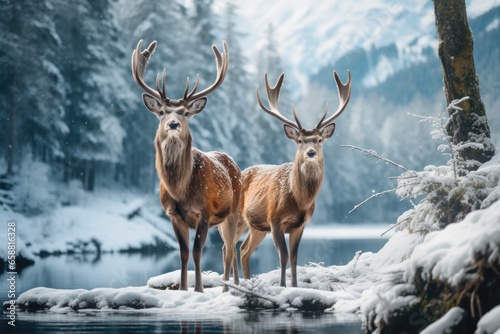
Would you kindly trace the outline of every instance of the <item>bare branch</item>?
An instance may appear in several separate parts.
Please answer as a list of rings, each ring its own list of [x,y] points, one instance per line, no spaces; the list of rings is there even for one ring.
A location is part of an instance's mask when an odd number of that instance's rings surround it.
[[[419,183],[416,183],[412,184],[407,184],[391,189],[376,193],[372,195],[358,204],[353,207],[354,208],[350,210],[349,213],[351,213],[358,208],[367,202],[372,199],[380,196],[387,193],[393,192],[401,188],[407,187],[409,186],[416,185]],[[407,198],[403,198],[399,201],[402,201]]]
[[[406,167],[386,158],[380,155],[376,152],[374,150],[370,150],[359,147],[352,145],[341,145],[341,147],[345,147],[349,148],[353,150],[358,150],[366,154],[374,157],[380,160],[384,161],[397,167],[405,171],[410,171]]]
[[[412,218],[410,217],[407,218],[393,225],[380,235],[381,236],[383,236],[390,231],[396,227],[402,224],[403,223],[404,223],[410,219]]]

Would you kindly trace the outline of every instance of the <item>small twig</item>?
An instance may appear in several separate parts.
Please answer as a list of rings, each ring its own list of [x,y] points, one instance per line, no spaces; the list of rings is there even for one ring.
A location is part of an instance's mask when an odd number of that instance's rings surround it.
[[[409,220],[410,219],[412,218],[410,217],[407,218],[395,224],[388,229],[379,236],[383,236],[391,230],[397,226]]]
[[[375,152],[376,151],[366,149],[352,145],[341,145],[341,147],[344,147],[349,148],[353,150],[358,150],[366,154],[374,157],[380,160],[384,161],[397,167],[398,168],[405,170],[403,171],[408,171],[408,169],[402,165],[399,164],[382,156]]]
[[[353,207],[348,213],[350,214],[351,213],[364,204],[370,200],[377,197],[390,192],[393,192],[401,188],[418,184],[419,183],[414,183],[416,184],[406,184],[402,186],[398,186],[398,187],[380,192],[374,194],[369,197]]]

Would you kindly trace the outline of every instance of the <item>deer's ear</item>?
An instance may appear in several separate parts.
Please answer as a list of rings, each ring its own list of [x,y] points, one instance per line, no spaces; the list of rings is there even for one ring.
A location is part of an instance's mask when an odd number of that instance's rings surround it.
[[[143,96],[143,101],[147,109],[152,112],[158,116],[160,112],[161,106],[160,102],[157,99],[150,95],[146,93],[144,93]]]
[[[335,128],[335,123],[331,123],[321,129],[321,134],[325,140],[329,138],[333,135]]]
[[[203,97],[193,101],[188,104],[188,108],[190,115],[194,115],[197,114],[203,110],[207,102],[207,97]]]
[[[299,132],[296,128],[291,126],[287,124],[284,124],[284,131],[287,137],[295,141],[298,138]]]

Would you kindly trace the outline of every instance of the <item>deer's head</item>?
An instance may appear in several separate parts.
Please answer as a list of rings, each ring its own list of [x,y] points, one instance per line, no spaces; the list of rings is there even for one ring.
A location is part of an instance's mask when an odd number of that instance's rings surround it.
[[[147,109],[157,116],[160,122],[157,134],[160,140],[171,137],[176,138],[185,138],[190,137],[189,126],[189,119],[203,110],[207,102],[207,96],[214,91],[220,86],[224,79],[228,69],[229,59],[227,43],[223,40],[223,54],[214,44],[212,48],[215,56],[217,69],[217,75],[214,83],[209,87],[199,92],[196,92],[199,82],[199,77],[198,75],[193,90],[189,91],[189,78],[188,78],[182,99],[173,99],[168,97],[166,91],[166,73],[164,68],[161,78],[161,87],[160,84],[160,73],[156,78],[156,89],[151,88],[145,83],[143,79],[148,61],[156,48],[157,44],[155,40],[144,51],[140,52],[143,42],[141,39],[133,52],[131,63],[133,77],[137,84],[144,89],[143,101]]]
[[[324,158],[323,155],[323,142],[333,135],[335,128],[334,120],[344,111],[349,101],[351,92],[351,75],[348,71],[348,82],[344,85],[340,80],[338,74],[334,71],[334,77],[337,85],[339,97],[339,106],[337,111],[325,120],[328,110],[328,104],[321,119],[313,129],[304,129],[301,124],[297,116],[294,108],[292,106],[292,111],[295,121],[291,121],[280,113],[278,109],[279,96],[284,78],[284,73],[281,74],[275,86],[270,88],[266,72],[265,77],[266,94],[269,102],[270,108],[264,106],[257,87],[257,97],[260,107],[266,112],[284,123],[284,130],[287,137],[295,142],[297,146],[296,159],[301,165],[303,172],[307,169],[312,168],[316,165],[323,165]]]

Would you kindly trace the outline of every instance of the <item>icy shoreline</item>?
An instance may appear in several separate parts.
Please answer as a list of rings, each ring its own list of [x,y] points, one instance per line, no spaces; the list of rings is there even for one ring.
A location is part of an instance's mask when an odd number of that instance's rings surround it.
[[[79,205],[57,206],[47,213],[30,217],[14,212],[7,207],[1,207],[2,215],[9,221],[15,222],[16,226],[17,260],[25,258],[33,260],[38,256],[69,254],[86,254],[112,252],[126,252],[176,249],[178,246],[171,230],[171,225],[164,215],[158,203],[156,196],[147,196],[130,193],[119,193],[112,191],[102,190],[94,194],[87,194]],[[7,237],[7,229],[3,227],[0,231],[0,240],[5,241]],[[7,258],[6,250],[4,246],[0,250],[0,261]]]
[[[44,311],[52,313],[96,312],[166,312],[178,314],[209,314],[228,315],[253,310],[274,310],[284,312],[309,311],[338,314],[351,314],[364,317],[365,324],[370,328],[375,322],[389,319],[390,313],[415,303],[419,298],[411,295],[413,281],[404,282],[399,279],[394,280],[394,274],[402,273],[401,277],[414,278],[416,267],[423,267],[437,277],[449,277],[451,284],[465,273],[458,264],[472,260],[476,250],[500,244],[497,224],[500,219],[500,201],[487,209],[473,212],[462,222],[451,225],[443,230],[434,232],[425,237],[403,231],[396,232],[378,253],[357,253],[347,265],[325,267],[316,263],[298,268],[299,288],[279,287],[279,270],[274,270],[243,281],[239,287],[232,286],[229,293],[222,293],[221,275],[213,272],[204,273],[205,294],[195,293],[191,287],[189,291],[168,290],[177,288],[180,272],[176,271],[150,278],[145,286],[133,287],[62,290],[43,288],[34,288],[20,295],[16,302],[18,309],[25,311]],[[492,333],[500,328],[495,324],[498,306],[483,315],[477,326],[486,329],[480,333]],[[429,329],[449,326],[456,322],[460,311],[447,315],[435,322],[425,322]],[[194,273],[190,271],[191,282]],[[445,255],[456,260],[450,261]],[[400,295],[403,290],[409,293]]]

